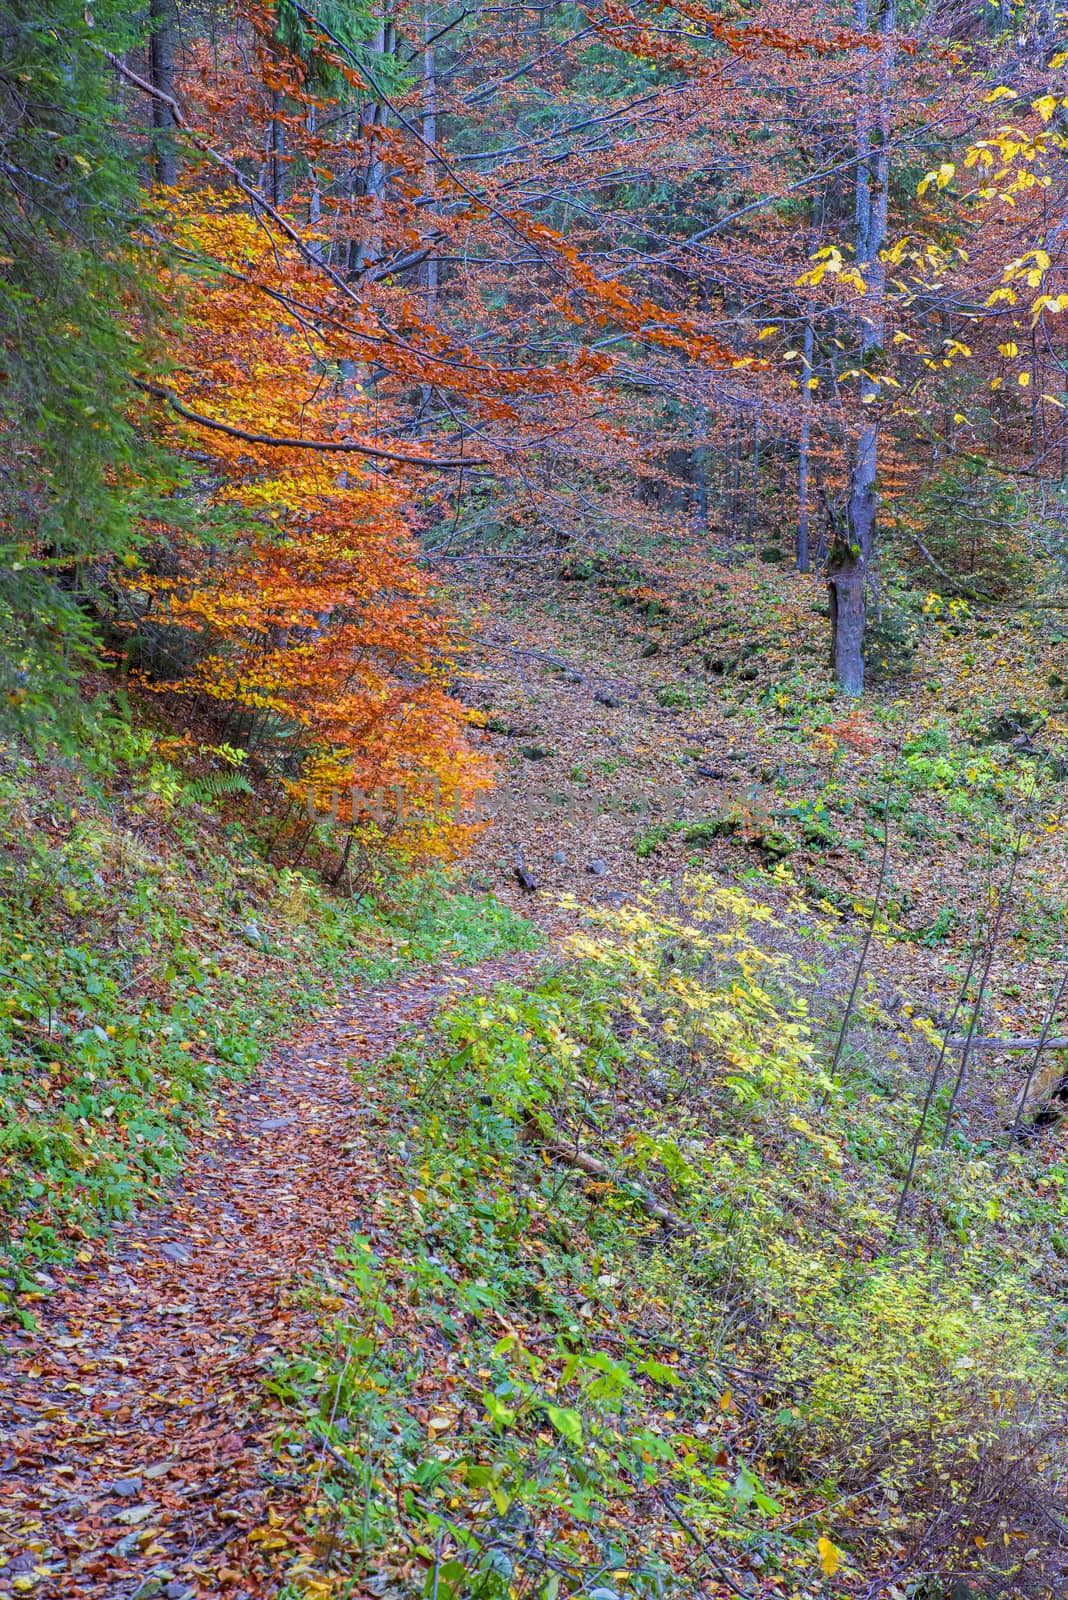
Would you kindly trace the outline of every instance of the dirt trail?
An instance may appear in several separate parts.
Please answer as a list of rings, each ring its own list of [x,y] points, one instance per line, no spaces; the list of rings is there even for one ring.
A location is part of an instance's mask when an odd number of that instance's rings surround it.
[[[363,991],[266,1063],[252,1084],[229,1092],[196,1142],[168,1204],[134,1218],[61,1278],[55,1294],[39,1308],[43,1332],[23,1338],[6,1362],[0,1405],[0,1596],[129,1599],[275,1595],[284,1539],[271,1535],[267,1496],[287,1498],[295,1518],[305,1485],[276,1481],[268,1445],[277,1419],[265,1403],[264,1382],[279,1353],[299,1349],[315,1328],[299,1293],[369,1212],[377,1173],[359,1154],[368,1123],[345,1063],[378,1059],[457,995],[527,973],[540,957],[524,953],[449,972],[418,970],[387,986]]]

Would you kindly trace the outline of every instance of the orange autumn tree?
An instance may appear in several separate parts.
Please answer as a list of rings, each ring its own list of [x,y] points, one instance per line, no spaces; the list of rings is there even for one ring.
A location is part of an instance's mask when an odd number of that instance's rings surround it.
[[[489,779],[483,764],[465,739],[466,713],[444,686],[457,669],[458,643],[416,560],[415,539],[404,515],[405,487],[345,448],[345,431],[360,427],[366,404],[357,380],[340,378],[337,339],[328,351],[307,319],[287,314],[269,291],[291,298],[313,274],[295,246],[261,227],[239,191],[221,186],[170,198],[173,291],[183,307],[183,338],[161,422],[177,450],[194,454],[206,509],[221,517],[225,534],[214,549],[168,537],[179,570],[147,575],[139,587],[158,624],[192,641],[192,669],[161,687],[211,706],[314,816],[329,814],[379,841],[386,832],[404,856],[448,855],[463,839],[462,812]],[[279,445],[284,438],[329,441],[330,450]]]

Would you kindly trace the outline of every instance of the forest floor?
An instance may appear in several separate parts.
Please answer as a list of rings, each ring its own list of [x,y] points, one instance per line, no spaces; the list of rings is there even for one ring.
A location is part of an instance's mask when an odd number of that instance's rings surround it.
[[[272,1468],[279,1407],[264,1391],[276,1362],[297,1355],[315,1330],[306,1290],[369,1219],[381,1186],[403,1182],[369,1091],[356,1100],[351,1070],[389,1055],[443,1005],[529,973],[537,957],[524,953],[454,970],[414,969],[400,980],[362,991],[268,1059],[253,1081],[219,1098],[211,1121],[198,1132],[168,1199],[82,1251],[71,1270],[59,1270],[41,1330],[10,1341],[0,1419],[5,1441],[0,1470],[0,1593],[109,1599],[274,1594],[298,1552],[273,1503],[281,1503],[291,1524],[309,1481],[294,1479],[292,1491]]]
[[[503,778],[490,801],[492,824],[475,843],[473,881],[529,912],[532,897],[517,884],[520,858],[545,905],[571,894],[584,903],[611,907],[691,871],[711,871],[729,881],[764,882],[777,861],[811,904],[832,907],[844,932],[864,926],[883,864],[884,811],[894,750],[902,750],[892,782],[881,930],[871,958],[889,998],[950,1014],[958,988],[960,953],[1021,828],[1026,834],[1012,905],[1002,929],[986,1032],[1029,1036],[1039,1030],[1068,930],[1068,861],[1059,827],[1067,793],[1057,774],[1068,748],[1066,633],[1060,614],[1010,606],[980,616],[960,607],[928,618],[908,660],[893,656],[857,710],[837,696],[827,662],[829,624],[821,579],[754,563],[731,567],[710,563],[704,552],[672,548],[650,554],[493,571],[491,607],[473,585],[464,595],[471,615],[474,663],[465,690]],[[1021,800],[1031,774],[1038,810]]]
[[[1062,844],[1063,634],[1049,615],[932,616],[910,670],[849,707],[830,685],[820,591],[770,567],[717,567],[674,550],[662,577],[654,557],[494,570],[492,602],[467,588],[473,650],[459,690],[502,779],[463,873],[484,901],[452,897],[448,935],[385,935],[338,913],[303,875],[267,868],[246,843],[219,850],[220,828],[156,761],[134,785],[62,806],[16,771],[0,773],[12,897],[0,954],[30,993],[9,1008],[7,1208],[21,1220],[4,1307],[8,1372],[0,1460],[0,1597],[425,1596],[460,1600],[478,1551],[480,1595],[589,1591],[602,1597],[686,1592],[940,1600],[939,1573],[990,1583],[961,1596],[1063,1593],[1059,1504],[990,1483],[958,1494],[963,1458],[1006,1446],[1007,1479],[1062,1483],[1058,1442],[1025,1427],[1011,1385],[1047,1418],[1061,1405],[1059,1345],[1026,1350],[1003,1385],[998,1363],[1024,1312],[1063,1301],[1068,1179],[1059,1127],[1019,1151],[1006,1146],[1022,1064],[992,1052],[974,1063],[948,1149],[928,1135],[908,1212],[914,1252],[889,1227],[931,1060],[930,1033],[953,1016],[976,920],[1006,901],[979,1029],[1002,1038],[1038,1032],[1068,948],[1068,866]],[[660,951],[675,946],[687,878],[715,905],[726,990],[700,990],[710,1053],[681,1067],[674,1039],[619,1023],[644,1005],[633,905],[644,902]],[[594,911],[615,953],[541,964],[514,910],[565,937]],[[875,933],[839,1083],[818,1085],[867,928]],[[883,1467],[872,1467],[860,1421],[870,1403],[901,1432]],[[638,1455],[625,1461],[619,1418],[640,1388]],[[825,1421],[792,1401],[831,1381]],[[63,993],[67,1024],[32,998],[48,985]],[[784,972],[758,997],[745,985],[764,966]],[[622,990],[601,987],[597,962],[626,977]],[[783,1076],[795,1039],[801,1086]],[[918,1443],[945,1435],[952,1462]]]

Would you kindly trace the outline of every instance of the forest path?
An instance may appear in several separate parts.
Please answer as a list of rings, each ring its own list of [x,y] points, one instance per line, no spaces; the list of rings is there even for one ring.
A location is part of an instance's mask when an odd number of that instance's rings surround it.
[[[296,1516],[305,1484],[272,1479],[270,1441],[279,1418],[266,1404],[264,1384],[277,1357],[299,1350],[315,1333],[315,1316],[302,1293],[366,1216],[389,1155],[347,1067],[380,1059],[452,1001],[529,973],[544,956],[524,952],[458,968],[417,968],[387,985],[361,990],[265,1063],[253,1081],[221,1096],[211,1123],[198,1134],[168,1202],[119,1226],[110,1240],[88,1245],[41,1310],[42,1329],[8,1354],[0,1410],[0,1596],[130,1599],[276,1595],[286,1538],[273,1535],[265,1498],[287,1491]]]

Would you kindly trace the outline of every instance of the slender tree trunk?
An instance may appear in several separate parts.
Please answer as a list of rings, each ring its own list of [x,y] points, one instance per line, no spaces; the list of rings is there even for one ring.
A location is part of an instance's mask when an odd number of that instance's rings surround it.
[[[426,43],[423,54],[423,101],[422,136],[427,145],[435,146],[437,138],[437,89],[435,56],[432,44]],[[433,250],[423,266],[423,284],[426,294],[426,304],[428,315],[435,310],[438,285],[438,260]],[[428,150],[426,164],[426,184],[428,196],[433,194],[435,187],[435,163]],[[424,36],[429,41],[432,36],[430,0],[424,0]]]
[[[890,97],[893,55],[894,0],[885,0],[878,28],[883,40],[878,71],[879,95],[877,138],[873,145],[871,116],[863,95],[858,116],[858,151],[855,260],[865,286],[859,309],[860,398],[863,410],[850,464],[847,537],[837,541],[827,567],[834,669],[840,685],[848,694],[860,696],[864,686],[865,593],[875,550],[876,485],[880,428],[876,409],[881,387],[870,367],[883,340],[885,312],[885,269],[880,255],[886,240],[889,169]],[[868,0],[856,0],[855,18],[858,28],[869,28]]]
[[[807,381],[811,375],[814,339],[812,321],[806,319],[803,348],[803,371],[801,397],[801,418],[798,457],[798,517],[796,559],[797,569],[804,574],[810,571],[809,479],[810,417],[811,399]]]
[[[280,119],[283,106],[281,93],[274,89],[271,93],[271,105],[272,119],[270,125],[269,147],[270,153],[270,180],[271,202],[276,209],[283,204],[285,197],[284,170],[284,127]]]
[[[173,99],[174,93],[174,57],[177,26],[176,0],[150,0],[150,16],[151,34],[149,48],[151,81],[154,88]],[[153,174],[156,182],[169,186],[177,181],[177,153],[173,135],[177,125],[170,105],[153,98],[151,147]]]
[[[741,416],[736,412],[733,422],[731,444],[732,449],[730,503],[730,532],[732,547],[736,541],[741,505]]]
[[[385,127],[388,120],[388,110],[383,104],[374,104],[363,123],[367,130],[369,151],[364,186],[364,192],[369,201],[367,231],[356,247],[351,259],[351,269],[354,276],[359,276],[378,261],[382,254],[382,209],[387,180],[386,168],[381,156],[379,142],[374,130]],[[396,36],[394,22],[384,20],[379,23],[374,40],[374,51],[381,57],[394,53]]]
[[[700,535],[707,532],[709,524],[709,460],[708,429],[709,411],[705,402],[698,402],[696,414],[696,437],[693,455],[694,513],[694,532]]]
[[[310,187],[308,214],[309,224],[313,227],[320,223],[322,212],[318,174],[314,163],[315,158],[313,153],[311,170],[309,175]],[[306,121],[309,134],[315,135],[317,123],[315,106],[311,106],[308,111]],[[324,247],[322,241],[312,241],[309,245],[310,252],[320,261],[324,259]]]

